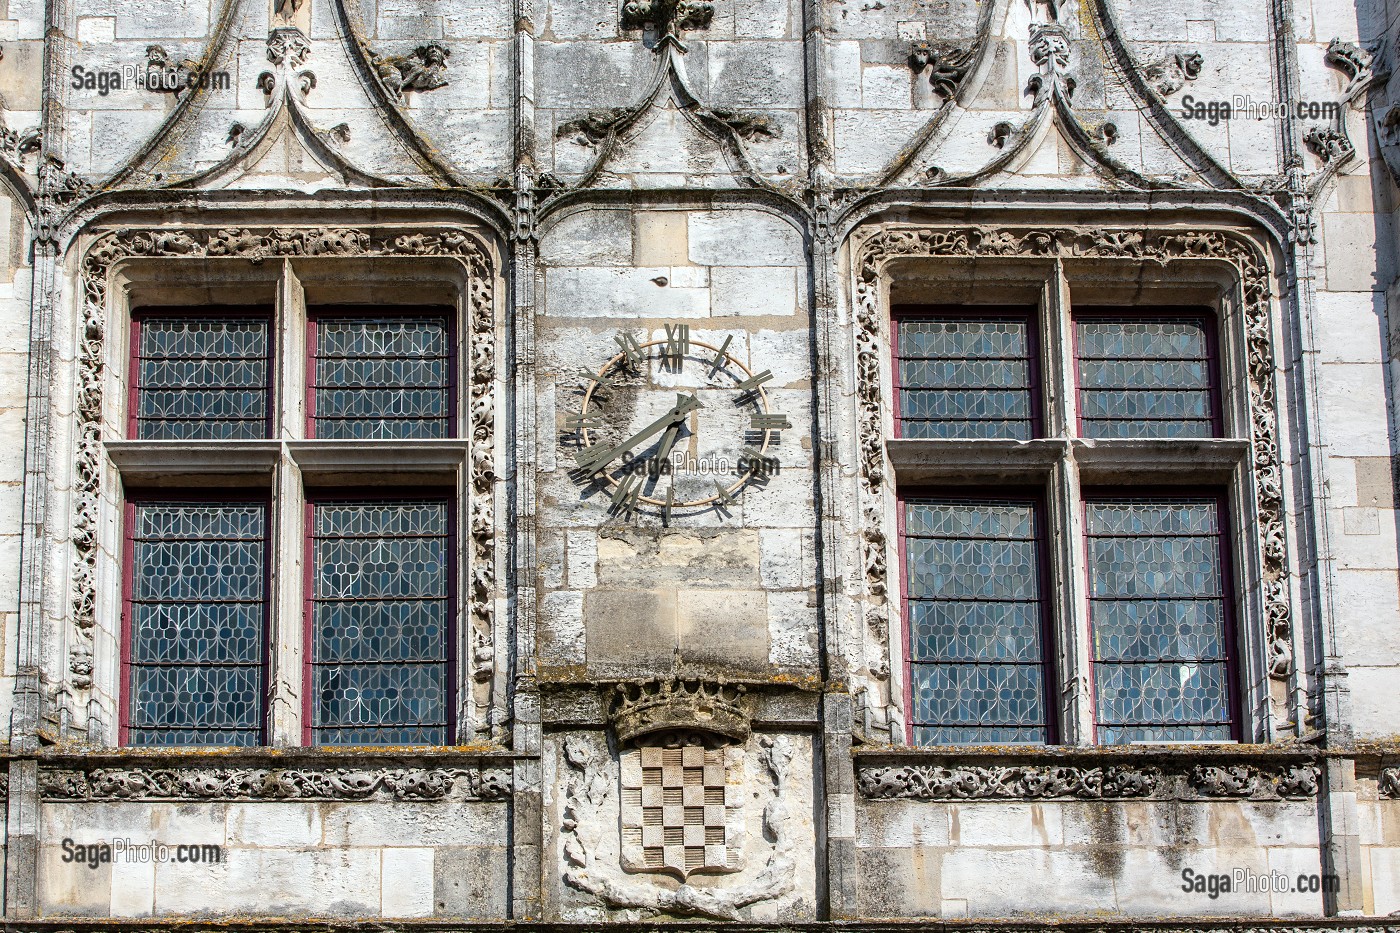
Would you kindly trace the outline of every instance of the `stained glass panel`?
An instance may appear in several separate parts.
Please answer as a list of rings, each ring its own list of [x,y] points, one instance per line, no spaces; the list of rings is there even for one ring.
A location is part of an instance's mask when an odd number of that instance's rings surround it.
[[[136,322],[136,366],[135,437],[142,439],[205,440],[260,439],[268,437],[269,397],[269,319],[247,315],[203,316],[144,316]]]
[[[136,746],[207,745],[258,745],[261,740],[266,551],[266,506],[255,504],[170,503],[135,504],[131,543],[132,576],[128,602],[130,633],[128,744]]]
[[[1086,506],[1090,601],[1099,742],[1118,744],[1138,741],[1228,740],[1231,736],[1227,642],[1227,608],[1218,504],[1214,499],[1133,499],[1089,502]]]
[[[449,529],[449,503],[444,499],[320,503],[313,506],[312,656],[313,740],[318,745],[379,744],[445,744],[450,740],[448,710],[450,582],[449,566],[453,549]]]
[[[450,376],[450,333],[448,320],[442,317],[319,317],[316,322],[314,427],[315,437],[331,439],[379,439],[440,438],[452,436],[453,415]]]
[[[934,319],[902,319],[897,322],[898,341],[896,365],[898,369],[900,435],[905,438],[981,438],[1030,439],[1033,431],[1033,398],[1031,384],[1029,320],[1022,317],[950,317]]]
[[[910,642],[913,737],[917,744],[1042,743],[1047,740],[1042,638],[1042,612],[1036,505],[1028,500],[913,499],[905,502],[906,604]]]
[[[1081,433],[1090,438],[1200,438],[1214,436],[1216,407],[1212,360],[1205,322],[1201,319],[1165,317],[1110,319],[1095,317],[1076,321]]]

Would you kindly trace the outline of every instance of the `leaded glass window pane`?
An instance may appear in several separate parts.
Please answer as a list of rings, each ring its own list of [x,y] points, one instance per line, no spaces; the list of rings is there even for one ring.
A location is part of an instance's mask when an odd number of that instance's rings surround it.
[[[1092,317],[1075,321],[1078,353],[1079,400],[1082,436],[1093,438],[1207,438],[1216,434],[1214,368],[1206,324],[1202,319],[1189,317],[1138,317],[1115,319]]]
[[[1042,743],[1047,740],[1042,634],[1042,612],[1037,509],[1033,502],[1022,500],[948,499],[912,499],[905,503],[906,588],[913,704],[913,739],[917,744]]]
[[[1089,502],[1086,506],[1090,602],[1099,743],[1122,744],[1137,741],[1227,740],[1231,738],[1229,669],[1227,643],[1230,636],[1218,501],[1210,498],[1163,499],[1136,498]]]
[[[1027,317],[966,316],[929,319],[902,318],[897,323],[897,365],[900,435],[905,438],[992,438],[1026,440],[1034,435],[1034,399],[1032,390],[1030,325]]]
[[[453,433],[449,320],[441,316],[337,317],[322,315],[316,321],[314,393],[314,435],[322,439],[411,439],[451,437]]]
[[[263,316],[210,314],[191,316],[143,316],[136,320],[136,387],[134,436],[140,439],[204,440],[259,439],[269,437],[269,319]]]
[[[319,745],[394,744],[444,745],[450,740],[449,705],[451,593],[449,565],[453,558],[448,501],[441,499],[325,502],[313,505],[312,656],[313,742]]]
[[[267,506],[256,504],[169,503],[135,504],[131,544],[132,578],[128,606],[130,633],[128,744],[136,746],[207,745],[259,745],[261,740]]]

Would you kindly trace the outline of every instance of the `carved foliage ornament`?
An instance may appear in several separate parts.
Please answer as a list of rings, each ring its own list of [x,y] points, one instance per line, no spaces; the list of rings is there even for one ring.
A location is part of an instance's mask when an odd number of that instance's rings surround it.
[[[860,246],[856,268],[856,312],[855,345],[858,406],[858,450],[862,496],[860,543],[866,588],[866,625],[882,648],[888,644],[889,619],[886,601],[888,546],[885,533],[883,492],[887,481],[883,435],[881,373],[885,352],[882,337],[885,328],[881,284],[885,263],[899,257],[1076,257],[1165,262],[1176,260],[1224,260],[1236,267],[1242,292],[1253,477],[1263,564],[1263,590],[1269,674],[1284,679],[1293,671],[1291,611],[1288,587],[1288,557],[1283,516],[1283,484],[1278,442],[1269,271],[1262,253],[1250,241],[1223,231],[1151,231],[1120,229],[1021,229],[966,227],[931,229],[889,229],[874,234]],[[887,660],[882,659],[870,673],[882,683],[888,677]]]
[[[140,257],[172,259],[213,257],[246,259],[254,263],[290,256],[353,257],[448,256],[462,261],[469,272],[466,299],[470,331],[469,496],[471,644],[479,675],[484,668],[489,680],[492,656],[495,584],[494,458],[496,353],[493,277],[489,255],[479,238],[460,229],[411,229],[392,232],[320,227],[255,230],[242,228],[176,230],[170,229],[125,229],[103,235],[90,247],[81,264],[84,295],[77,364],[77,444],[74,489],[72,615],[79,637],[71,653],[70,671],[75,688],[91,686],[91,649],[96,607],[97,526],[104,459],[101,437],[109,282],[114,266],[122,260]]]
[[[640,29],[649,23],[655,24],[658,33],[673,35],[682,29],[708,29],[714,16],[714,4],[708,0],[627,0],[622,7],[621,21],[623,29]]]
[[[39,792],[45,800],[188,800],[213,801],[268,800],[363,800],[386,796],[399,801],[427,801],[448,799],[503,800],[510,794],[511,782],[509,771],[502,768],[432,768],[376,770],[345,769],[262,769],[258,768],[204,769],[113,768],[88,771],[40,769]]]
[[[946,767],[922,765],[864,768],[859,772],[859,788],[865,797],[880,799],[903,798],[938,800],[951,799],[1105,799],[1150,797],[1157,791],[1162,779],[1161,770],[1151,767],[1144,768],[1122,767],[1094,768],[1054,766],[1042,767]]]
[[[942,766],[917,764],[900,766],[861,768],[857,781],[863,796],[875,799],[914,799],[937,800],[984,799],[1042,800],[1047,799],[1304,799],[1318,796],[1319,769],[1309,763],[1263,768],[1250,765],[1200,765],[1185,774],[1167,774],[1157,766]]]
[[[1198,766],[1192,769],[1189,780],[1192,789],[1203,797],[1244,799],[1275,796],[1292,799],[1313,797],[1318,794],[1319,769],[1310,765],[1292,765],[1277,769],[1263,769],[1248,765],[1228,765],[1224,766]]]

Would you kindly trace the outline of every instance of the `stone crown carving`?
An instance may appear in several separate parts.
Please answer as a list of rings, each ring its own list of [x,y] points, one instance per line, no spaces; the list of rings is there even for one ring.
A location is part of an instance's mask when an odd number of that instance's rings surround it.
[[[611,718],[618,742],[625,743],[659,732],[705,732],[742,742],[751,733],[750,710],[745,686],[698,680],[677,679],[617,684]]]

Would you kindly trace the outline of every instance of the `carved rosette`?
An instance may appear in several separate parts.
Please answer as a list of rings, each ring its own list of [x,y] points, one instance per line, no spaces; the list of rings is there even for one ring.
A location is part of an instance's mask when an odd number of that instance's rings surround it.
[[[77,443],[72,535],[73,561],[71,592],[72,618],[78,637],[70,650],[70,683],[79,690],[91,687],[91,651],[96,612],[97,527],[105,457],[101,441],[104,380],[104,358],[110,278],[117,263],[130,258],[242,258],[254,263],[282,257],[451,257],[463,263],[469,272],[466,298],[469,334],[468,499],[469,508],[470,636],[475,676],[484,684],[492,681],[496,584],[495,484],[496,321],[492,264],[486,244],[473,233],[453,228],[374,230],[317,227],[254,230],[249,228],[125,229],[103,234],[89,249],[81,262],[84,296],[77,364]],[[481,707],[476,724],[478,731],[491,732]]]
[[[318,800],[343,801],[385,799],[404,801],[470,800],[497,801],[508,798],[512,783],[509,769],[503,767],[386,769],[146,768],[100,768],[89,771],[42,768],[38,778],[41,799],[52,801],[99,801],[120,800],[167,801]]]
[[[1284,523],[1282,473],[1278,441],[1269,268],[1260,250],[1246,239],[1224,231],[1151,231],[1102,229],[958,227],[888,229],[873,234],[858,247],[855,269],[855,344],[860,505],[860,549],[864,568],[865,616],[870,635],[879,644],[881,658],[869,672],[883,689],[888,679],[888,634],[886,509],[884,499],[887,477],[884,447],[882,382],[885,324],[881,287],[885,263],[900,257],[1020,257],[1125,259],[1138,261],[1213,260],[1229,262],[1237,270],[1243,300],[1252,467],[1263,572],[1263,595],[1270,677],[1286,680],[1293,671],[1289,562]],[[898,716],[893,703],[889,715]]]

